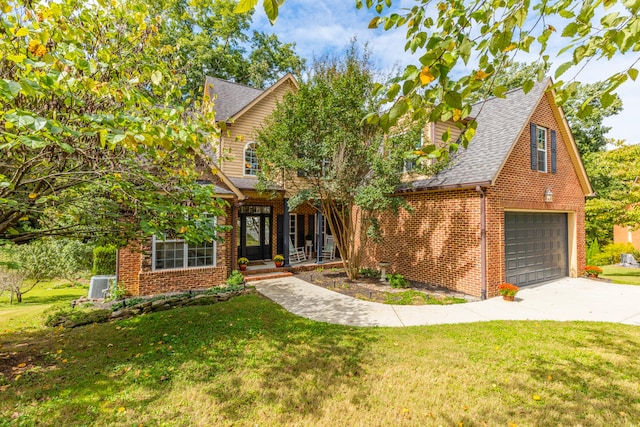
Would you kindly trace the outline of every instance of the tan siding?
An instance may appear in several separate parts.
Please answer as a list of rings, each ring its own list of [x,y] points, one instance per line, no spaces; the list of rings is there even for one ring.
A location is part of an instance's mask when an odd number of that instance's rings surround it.
[[[283,84],[277,88],[258,103],[239,117],[230,127],[229,134],[222,137],[223,141],[223,152],[226,154],[229,149],[232,159],[222,163],[222,170],[228,177],[242,177],[244,173],[244,148],[247,143],[255,140],[257,134],[257,130],[263,126],[275,109],[277,104],[292,87],[288,84]]]
[[[435,125],[435,137],[433,142],[438,146],[442,146],[444,144],[442,140],[442,136],[448,129],[451,135],[450,140],[451,143],[455,142],[460,135],[462,131],[457,127],[453,121],[448,121],[446,122],[437,122]]]

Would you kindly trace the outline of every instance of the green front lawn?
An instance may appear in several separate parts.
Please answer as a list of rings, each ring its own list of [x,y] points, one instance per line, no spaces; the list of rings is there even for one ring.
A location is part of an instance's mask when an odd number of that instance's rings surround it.
[[[620,267],[612,265],[600,267],[604,270],[600,277],[610,279],[615,283],[621,284],[625,284],[640,285],[640,268],[632,268]]]
[[[78,328],[3,333],[0,342],[0,425],[201,426],[413,426],[436,425],[477,426],[540,425],[629,426],[640,420],[640,328],[628,325],[575,322],[499,322],[403,328],[356,328],[320,323],[297,317],[258,295],[246,295],[224,303],[166,311],[111,323]]]
[[[39,283],[34,289],[23,295],[23,302],[19,304],[15,302],[10,304],[9,294],[6,292],[0,295],[0,333],[5,333],[17,330],[28,330],[40,328],[42,324],[44,313],[51,305],[71,303],[71,301],[80,297],[88,295],[88,289],[82,286],[68,287],[56,287],[66,282],[59,280],[50,281]]]

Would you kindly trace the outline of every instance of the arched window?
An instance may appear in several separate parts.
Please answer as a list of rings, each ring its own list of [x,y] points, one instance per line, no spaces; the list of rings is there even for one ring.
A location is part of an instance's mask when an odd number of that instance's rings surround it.
[[[250,142],[246,144],[244,151],[244,175],[256,176],[259,170],[259,165],[257,156],[256,151],[257,144],[254,142]]]

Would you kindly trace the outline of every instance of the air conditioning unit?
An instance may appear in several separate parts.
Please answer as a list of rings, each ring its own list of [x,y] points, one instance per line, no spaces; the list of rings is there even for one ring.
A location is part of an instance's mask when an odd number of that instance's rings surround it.
[[[93,299],[104,298],[110,287],[115,284],[116,280],[116,275],[99,275],[91,277],[88,298]]]

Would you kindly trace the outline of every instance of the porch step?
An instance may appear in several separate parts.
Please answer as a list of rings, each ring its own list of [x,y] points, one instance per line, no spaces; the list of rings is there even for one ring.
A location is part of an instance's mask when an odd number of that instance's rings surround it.
[[[247,282],[278,278],[293,276],[293,273],[285,271],[278,272],[268,273],[261,272],[258,274],[253,274],[245,275],[245,279]]]

